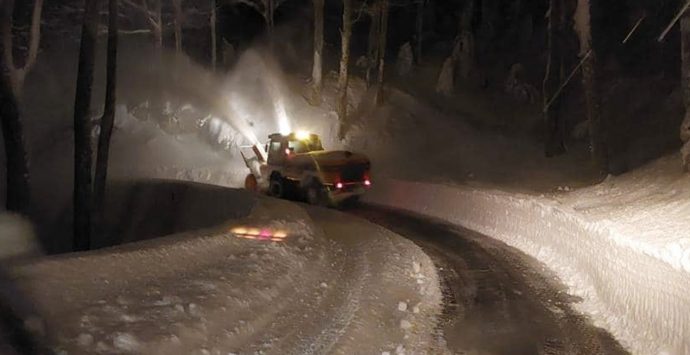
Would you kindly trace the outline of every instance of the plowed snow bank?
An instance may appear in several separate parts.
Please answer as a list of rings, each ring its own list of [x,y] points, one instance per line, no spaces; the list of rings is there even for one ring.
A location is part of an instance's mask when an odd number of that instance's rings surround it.
[[[369,197],[373,202],[442,219],[496,238],[529,254],[552,268],[570,288],[573,294],[582,297],[581,310],[592,317],[596,324],[608,329],[632,352],[642,354],[690,354],[690,234],[690,178],[674,171],[676,159],[667,158],[628,176],[610,179],[594,187],[557,195],[539,196],[503,192],[497,190],[464,186],[449,186],[399,181],[381,181]]]

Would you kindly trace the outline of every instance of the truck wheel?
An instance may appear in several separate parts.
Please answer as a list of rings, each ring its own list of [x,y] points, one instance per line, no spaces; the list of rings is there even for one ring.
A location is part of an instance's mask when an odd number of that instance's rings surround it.
[[[307,200],[309,204],[324,207],[328,206],[329,201],[328,200],[328,193],[325,187],[321,184],[317,182],[313,182],[315,183],[310,184],[307,190]]]
[[[278,198],[284,198],[285,196],[285,187],[282,178],[272,178],[270,182],[269,189],[269,195]]]
[[[258,183],[256,177],[252,174],[248,174],[245,179],[245,189],[252,192],[257,192],[258,190]]]

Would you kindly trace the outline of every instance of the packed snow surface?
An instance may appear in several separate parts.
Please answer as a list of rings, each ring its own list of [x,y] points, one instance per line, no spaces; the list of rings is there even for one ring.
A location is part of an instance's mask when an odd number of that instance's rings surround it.
[[[328,210],[303,208],[288,202],[259,197],[238,190],[230,197],[245,204],[248,195],[253,201],[251,212],[243,218],[228,220],[213,227],[91,252],[45,258],[15,266],[9,270],[19,286],[41,311],[53,348],[72,354],[87,353],[208,354],[249,353],[278,354],[369,353],[395,352],[420,353],[441,351],[434,334],[441,309],[441,294],[438,277],[430,259],[415,245],[386,230],[359,219]],[[282,242],[246,238],[232,232],[239,229],[286,233]],[[415,312],[400,304],[413,305]]]
[[[570,288],[570,292],[582,298],[579,308],[599,325],[611,331],[628,349],[637,354],[690,354],[690,233],[690,176],[684,175],[678,170],[677,156],[662,159],[636,172],[616,178],[611,177],[596,186],[575,190],[562,186],[559,192],[542,195],[501,191],[497,189],[465,185],[445,185],[394,180],[380,181],[368,199],[372,202],[436,217],[489,235],[521,250],[543,262],[555,271]]]

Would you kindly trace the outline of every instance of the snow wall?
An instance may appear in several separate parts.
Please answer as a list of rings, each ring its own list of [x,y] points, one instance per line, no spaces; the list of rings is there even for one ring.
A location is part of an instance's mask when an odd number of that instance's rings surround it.
[[[568,287],[571,294],[582,298],[582,302],[575,305],[580,311],[590,316],[596,325],[608,330],[627,348],[635,354],[690,354],[690,250],[681,251],[681,262],[674,265],[655,255],[661,254],[641,250],[630,243],[626,243],[626,236],[616,229],[615,223],[602,224],[591,221],[573,209],[546,198],[464,186],[449,186],[391,180],[381,181],[366,199],[370,202],[425,215],[465,227],[495,238],[526,253],[544,263],[557,274]]]

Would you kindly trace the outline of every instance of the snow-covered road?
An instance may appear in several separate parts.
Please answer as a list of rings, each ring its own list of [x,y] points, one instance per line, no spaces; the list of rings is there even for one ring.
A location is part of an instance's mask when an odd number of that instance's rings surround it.
[[[13,278],[27,297],[35,302],[45,323],[51,347],[69,354],[111,354],[132,353],[155,354],[226,354],[230,353],[289,354],[324,354],[439,353],[442,349],[435,334],[442,307],[442,296],[436,271],[429,257],[411,242],[366,221],[331,210],[305,208],[288,202],[254,196],[254,205],[249,215],[240,219],[228,220],[213,227],[91,252],[39,259],[10,269]],[[240,238],[230,231],[239,226],[279,230],[288,234],[283,243]],[[242,191],[230,190],[241,201],[247,201]],[[199,211],[217,206],[196,206]]]
[[[356,215],[365,218],[415,242],[431,257],[439,270],[444,290],[444,309],[441,328],[449,350],[458,354],[628,354],[608,332],[598,328],[571,307],[581,299],[568,295],[566,287],[542,264],[513,248],[486,236],[424,217],[394,210],[376,207],[366,207],[351,212]]]

